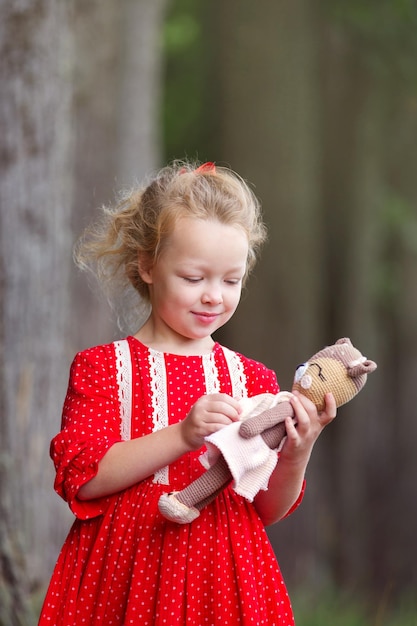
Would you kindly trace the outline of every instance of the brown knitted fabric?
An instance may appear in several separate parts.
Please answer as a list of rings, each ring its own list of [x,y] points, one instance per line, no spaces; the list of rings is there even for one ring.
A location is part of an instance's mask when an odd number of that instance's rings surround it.
[[[179,523],[187,523],[193,521],[199,515],[202,508],[208,504],[233,480],[233,489],[251,501],[260,489],[267,489],[267,483],[277,461],[276,451],[286,434],[285,421],[287,416],[294,417],[294,412],[288,392],[282,392],[275,397],[276,403],[271,405],[269,397],[264,410],[256,411],[248,416],[241,424],[234,423],[206,438],[207,445],[214,444],[220,452],[220,456],[208,470],[180,492],[162,495],[159,502],[160,511],[166,518]],[[367,359],[354,347],[348,338],[338,339],[334,345],[326,347],[297,368],[292,391],[298,391],[314,403],[318,411],[323,411],[325,407],[325,395],[330,392],[333,394],[338,407],[352,399],[363,387],[367,379],[367,374],[375,370],[377,366],[374,362]],[[245,441],[251,444],[246,447]],[[245,485],[242,491],[243,481]]]
[[[200,510],[215,498],[232,480],[232,475],[224,458],[220,456],[217,462],[203,474],[199,478],[198,480],[191,483],[181,491],[176,494],[177,500],[184,504],[194,507]],[[202,499],[202,494],[209,494],[206,498]]]
[[[335,398],[338,407],[348,402],[362,389],[366,382],[368,374],[376,369],[376,364],[362,356],[359,350],[354,347],[348,337],[339,340],[333,345],[325,348],[317,353],[307,362],[301,366],[305,370],[304,375],[295,378],[293,389],[298,391],[313,401],[319,411],[324,410],[324,397],[326,393],[332,392]]]

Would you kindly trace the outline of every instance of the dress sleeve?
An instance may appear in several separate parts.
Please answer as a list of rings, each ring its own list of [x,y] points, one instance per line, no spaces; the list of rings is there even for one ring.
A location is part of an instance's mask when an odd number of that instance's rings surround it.
[[[106,509],[112,496],[86,501],[79,500],[77,495],[80,488],[97,474],[99,462],[113,444],[121,440],[120,429],[120,417],[117,385],[115,373],[115,359],[109,349],[103,346],[79,353],[75,358],[71,366],[69,384],[62,415],[62,431],[51,441],[50,452],[56,471],[54,489],[68,503],[71,510],[78,518],[87,519],[102,514]]]
[[[264,393],[268,393],[277,394],[280,390],[276,374],[274,371],[268,368],[263,364],[253,360],[240,356],[243,360],[246,382],[246,388],[249,397]]]

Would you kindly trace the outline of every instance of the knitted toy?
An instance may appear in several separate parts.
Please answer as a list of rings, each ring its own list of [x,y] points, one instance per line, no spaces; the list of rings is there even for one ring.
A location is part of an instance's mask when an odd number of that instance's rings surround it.
[[[208,470],[181,491],[164,494],[160,497],[158,505],[163,517],[181,524],[190,522],[197,518],[204,506],[211,502],[232,480],[234,490],[251,502],[260,489],[267,490],[269,478],[278,460],[277,450],[282,446],[286,434],[285,419],[289,415],[294,419],[294,410],[288,398],[292,395],[286,391],[275,394],[263,394],[242,400],[243,410],[240,421],[232,423],[206,438],[207,452],[199,459]],[[292,390],[296,390],[310,399],[320,412],[325,408],[325,393],[332,392],[338,407],[350,401],[365,385],[367,375],[376,369],[376,363],[363,357],[348,338],[341,338],[334,345],[324,348],[296,369]]]

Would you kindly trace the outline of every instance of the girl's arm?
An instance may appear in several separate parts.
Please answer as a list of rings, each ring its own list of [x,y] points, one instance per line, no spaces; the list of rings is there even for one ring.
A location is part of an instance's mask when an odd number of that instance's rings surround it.
[[[202,397],[196,402],[187,416],[182,422],[167,427],[148,435],[130,440],[117,442],[110,447],[99,463],[96,475],[79,489],[77,497],[81,500],[90,500],[115,493],[131,486],[145,479],[186,453],[199,448],[203,445],[205,436],[214,432],[231,422],[239,419],[240,407],[238,401],[225,394],[210,394]]]
[[[254,501],[255,507],[260,517],[265,525],[271,525],[284,517],[295,503],[301,491],[306,470],[314,444],[323,429],[336,415],[336,404],[332,394],[326,394],[326,403],[325,410],[319,415],[313,403],[297,392],[291,400],[298,422],[295,428],[292,418],[288,418],[286,422],[287,438],[281,451],[279,461],[269,481],[268,491],[260,491]]]
[[[181,423],[160,430],[145,436],[126,441],[116,442],[108,450],[99,463],[97,474],[80,488],[78,495],[79,500],[88,500],[112,494],[127,488],[151,475],[161,468],[171,463],[189,450],[182,434]]]

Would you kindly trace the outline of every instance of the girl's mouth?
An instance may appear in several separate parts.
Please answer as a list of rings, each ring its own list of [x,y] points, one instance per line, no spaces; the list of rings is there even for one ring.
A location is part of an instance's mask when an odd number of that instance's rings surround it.
[[[219,316],[221,314],[217,313],[199,312],[193,312],[194,316],[196,317],[203,323],[209,324],[216,320]]]

